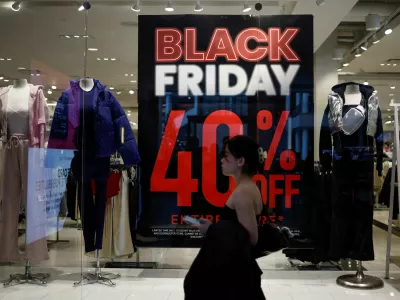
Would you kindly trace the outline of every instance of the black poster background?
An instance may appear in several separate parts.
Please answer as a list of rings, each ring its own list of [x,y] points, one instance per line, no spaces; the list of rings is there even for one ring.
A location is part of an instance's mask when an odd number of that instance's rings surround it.
[[[202,152],[201,145],[202,134],[201,125],[210,113],[222,109],[234,112],[241,118],[244,126],[244,134],[256,138],[266,151],[271,143],[282,110],[290,110],[289,120],[285,127],[271,170],[264,173],[267,178],[271,174],[300,174],[302,179],[293,186],[300,189],[300,196],[292,196],[292,208],[285,208],[283,196],[278,194],[275,208],[268,210],[268,218],[283,226],[288,226],[298,237],[310,237],[312,233],[311,223],[312,206],[312,186],[314,130],[313,93],[314,86],[313,69],[313,16],[232,16],[176,15],[174,16],[139,16],[139,71],[138,75],[139,131],[138,141],[141,158],[139,197],[140,215],[137,234],[137,242],[139,246],[154,247],[198,247],[202,241],[196,234],[181,232],[176,235],[177,229],[190,229],[190,225],[171,225],[171,215],[218,215],[221,209],[208,203],[202,194]],[[262,92],[252,98],[242,95],[231,97],[218,96],[182,97],[177,96],[177,82],[172,86],[167,86],[168,97],[155,97],[155,68],[157,64],[155,52],[155,28],[176,28],[183,32],[186,27],[197,28],[197,50],[206,51],[215,28],[228,28],[233,41],[241,30],[251,27],[258,27],[268,33],[268,27],[278,27],[283,31],[287,28],[300,28],[298,34],[290,43],[291,48],[295,51],[300,59],[300,68],[291,86],[291,96],[280,96],[279,83],[271,72],[278,96],[268,96]],[[181,151],[192,151],[192,176],[199,179],[199,193],[192,193],[192,207],[177,207],[177,193],[150,192],[150,179],[170,110],[186,110],[186,112],[167,174],[167,178],[176,178],[177,172],[176,152]],[[284,173],[279,164],[279,152],[290,148],[296,152],[297,161],[295,169]],[[274,116],[273,128],[264,132],[257,129],[256,115],[259,110],[270,110]],[[220,192],[225,192],[228,188],[228,179],[222,175],[219,162],[221,158],[217,158],[217,187]],[[222,147],[224,137],[229,135],[228,127],[220,125],[217,132],[217,142],[218,152]],[[240,60],[234,63],[245,69],[249,79],[256,63]],[[231,64],[223,58],[219,58],[214,64]],[[280,63],[286,71],[289,63],[283,58]],[[194,62],[203,69],[208,62]],[[258,63],[270,65],[267,57]],[[182,57],[181,60],[170,64],[185,64]],[[276,184],[280,188],[284,187],[284,182]],[[248,48],[254,48],[255,44],[250,43]],[[278,216],[284,219],[278,222]],[[154,230],[159,230],[155,235]]]

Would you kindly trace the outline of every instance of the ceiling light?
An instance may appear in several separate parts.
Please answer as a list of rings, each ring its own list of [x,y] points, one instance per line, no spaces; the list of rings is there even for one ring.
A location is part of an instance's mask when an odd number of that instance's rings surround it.
[[[21,6],[21,1],[15,1],[11,6],[11,8],[12,10],[17,12],[18,11],[20,10]]]
[[[359,48],[363,49],[361,50],[367,51],[368,49],[368,43],[367,42]]]
[[[116,61],[116,58],[111,58],[111,61]]]
[[[80,38],[80,36],[78,35],[74,35],[74,38]]]
[[[389,88],[393,89],[397,88],[393,85]]]
[[[98,61],[102,60],[100,59],[102,58],[97,58]]]
[[[131,77],[135,76],[133,75],[135,74],[130,74]]]
[[[0,61],[4,61],[5,59],[4,58],[0,58]]]
[[[389,96],[394,96],[394,94],[389,94]]]
[[[0,80],[3,80],[4,78],[5,77],[0,77]]]
[[[4,79],[4,82],[9,82],[9,80],[8,79]]]
[[[172,0],[168,0],[167,6],[165,7],[165,11],[170,12],[174,11],[174,9],[172,5]]]
[[[69,39],[72,38],[68,35],[64,36]]]
[[[86,1],[79,6],[78,11],[89,10],[91,8],[91,4],[87,1]]]
[[[138,0],[136,0],[136,2],[131,8],[131,10],[136,12],[140,12],[140,1]]]
[[[391,121],[386,121],[385,124],[391,124]]]
[[[366,30],[369,31],[375,31],[379,29],[380,27],[380,16],[377,14],[370,14],[366,16]]]
[[[93,51],[94,52],[99,50],[96,48],[88,48],[88,51]]]
[[[387,62],[387,66],[390,66],[392,64],[388,63]]]
[[[128,112],[128,116],[131,116],[130,112],[129,114]]]
[[[385,31],[385,35],[389,35],[394,31],[390,28],[387,28]]]
[[[248,12],[252,9],[251,8],[247,2],[247,1],[244,3],[243,12]]]
[[[398,65],[397,64],[393,64],[394,67]]]
[[[387,108],[387,111],[391,111],[390,107],[388,110]]]
[[[36,76],[38,77],[42,74],[39,73],[37,73]]]
[[[194,11],[198,12],[203,11],[203,6],[201,5],[200,0],[197,0],[196,3],[194,10]]]
[[[374,34],[372,40],[374,45],[375,44],[376,44],[380,42],[381,41],[377,38],[376,34]]]
[[[135,93],[132,89],[131,91],[130,89],[129,94],[133,95]]]
[[[337,71],[340,71],[338,72],[342,71],[342,68],[338,68]]]
[[[344,63],[343,66],[345,67],[349,66],[349,63]]]
[[[86,38],[90,38],[89,37],[88,35],[86,35],[82,37]]]
[[[26,70],[26,68],[24,67],[18,67],[18,70]]]
[[[126,77],[130,75],[129,74],[125,74]]]
[[[367,85],[369,85],[369,83],[370,82],[366,81],[362,84]]]
[[[112,90],[116,89],[113,87],[108,88],[111,90]]]
[[[121,91],[118,91],[117,94],[120,95],[121,93]]]
[[[316,4],[319,6],[324,6],[326,4],[325,0],[316,0]]]
[[[54,90],[55,90],[58,88],[54,85],[50,87]]]
[[[104,61],[108,61],[109,59],[108,58],[104,58]]]
[[[355,57],[361,57],[362,55],[359,49],[357,49],[356,52]]]
[[[130,109],[129,111],[128,109],[128,113],[131,113]]]
[[[11,61],[12,59],[11,58],[7,58],[7,61]]]
[[[385,64],[383,63],[379,64],[382,66],[385,66]]]
[[[134,80],[129,81],[132,83],[136,83],[138,81]]]
[[[49,89],[47,93],[49,94],[52,94],[52,91],[50,90]]]

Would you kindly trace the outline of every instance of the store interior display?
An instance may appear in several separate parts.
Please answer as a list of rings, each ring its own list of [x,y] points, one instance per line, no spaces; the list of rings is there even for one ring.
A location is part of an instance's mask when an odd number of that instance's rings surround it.
[[[346,275],[338,278],[338,284],[350,287],[358,287],[367,286],[371,288],[378,288],[383,286],[383,281],[375,277],[362,275],[362,261],[374,260],[373,231],[373,215],[374,199],[373,195],[374,181],[374,152],[377,157],[376,168],[378,176],[382,176],[383,142],[383,129],[381,112],[377,92],[372,86],[351,82],[346,82],[333,87],[329,95],[327,108],[325,110],[321,127],[320,144],[320,152],[321,162],[324,168],[332,171],[332,197],[331,201],[332,209],[331,236],[330,249],[329,253],[332,258],[358,260],[360,267],[356,275]]]
[[[199,210],[195,217],[218,219],[218,203],[231,186],[219,169],[211,172],[209,166],[219,166],[222,137],[241,130],[255,134],[266,144],[266,155],[272,163],[267,175],[258,182],[265,190],[266,222],[290,233],[277,251],[272,250],[256,260],[266,277],[275,279],[275,271],[318,271],[319,280],[328,273],[340,287],[361,288],[382,288],[383,266],[389,279],[400,272],[398,244],[400,220],[395,115],[400,96],[399,59],[400,24],[399,1],[337,0],[313,1],[270,1],[256,10],[254,4],[236,0],[227,3],[195,1],[191,4],[169,1],[155,5],[141,0],[134,3],[91,1],[76,3],[61,0],[58,4],[39,1],[14,1],[0,5],[0,31],[4,39],[0,50],[0,269],[6,287],[27,283],[52,287],[62,282],[70,287],[98,283],[118,288],[123,280],[154,275],[145,269],[167,269],[161,276],[183,276],[198,254],[190,239],[201,245],[202,240],[184,220],[190,209]],[[286,16],[302,16],[313,13],[313,41],[305,43],[298,32],[273,31],[268,19],[282,18],[288,29],[296,28]],[[141,17],[159,16],[154,26],[161,28],[175,17],[182,20],[182,26],[175,26],[179,33],[159,40],[155,30],[141,27]],[[253,31],[239,39],[239,22],[231,22],[235,16]],[[187,15],[198,22],[205,14],[221,19],[214,22],[185,23]],[[161,81],[166,95],[160,96],[149,86]],[[231,121],[220,121],[213,112],[225,110]],[[149,153],[157,152],[158,173],[154,162],[148,163]],[[146,119],[150,130],[141,130],[139,118]],[[290,185],[287,177],[301,175],[301,180]],[[252,72],[255,65],[264,66],[268,72]],[[149,77],[140,77],[139,68],[141,62]],[[142,43],[159,42],[144,52]],[[252,96],[246,94],[250,85],[259,90]],[[150,190],[167,196],[148,198]],[[219,95],[223,85],[232,95]],[[158,213],[145,220],[144,215],[150,210]],[[157,243],[174,235],[170,244]],[[283,162],[288,170],[276,172]],[[162,183],[164,190],[154,187],[154,182]],[[272,146],[272,141],[280,134],[280,141]],[[178,237],[190,242],[181,246]],[[175,50],[183,54],[174,61]],[[368,16],[374,10],[374,25]],[[355,272],[342,277],[337,272]],[[253,57],[266,53],[259,62]],[[144,282],[135,279],[134,288]],[[266,95],[268,102],[256,100]],[[139,150],[141,141],[148,149]],[[157,230],[160,240],[151,235]],[[310,68],[310,77],[302,74]],[[145,194],[140,188],[147,182]],[[379,277],[366,276],[368,271]],[[258,115],[258,109],[268,113]],[[163,69],[163,76],[155,76]]]
[[[43,228],[25,228],[26,241],[24,255],[20,254],[18,240],[19,236],[18,229],[18,223],[21,209],[26,211],[27,205],[28,179],[28,148],[44,148],[46,116],[45,110],[47,106],[43,91],[43,86],[32,85],[25,79],[15,79],[12,85],[0,89],[1,106],[0,113],[1,148],[0,153],[1,174],[0,193],[1,202],[0,219],[0,239],[3,241],[0,246],[0,262],[16,262],[26,260],[25,274],[20,274],[10,278],[7,283],[29,280],[43,282],[47,276],[34,275],[30,273],[30,262],[40,262],[49,259],[45,235],[42,231],[39,239],[34,239],[37,230],[47,230]],[[27,242],[32,236],[34,241]],[[43,214],[35,217],[43,218]]]

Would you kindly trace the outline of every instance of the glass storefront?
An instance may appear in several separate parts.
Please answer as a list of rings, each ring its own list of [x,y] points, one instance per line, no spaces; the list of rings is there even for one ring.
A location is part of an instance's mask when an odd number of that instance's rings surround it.
[[[259,145],[259,169],[252,179],[259,186],[264,207],[257,217],[258,223],[278,230],[284,238],[284,244],[274,244],[257,262],[262,270],[357,270],[357,261],[366,262],[367,269],[376,261],[384,268],[384,254],[374,255],[373,227],[388,210],[390,195],[389,173],[393,143],[393,121],[388,99],[396,99],[396,60],[386,53],[387,61],[377,57],[378,38],[389,50],[397,42],[382,31],[383,25],[396,24],[398,16],[382,21],[373,34],[347,24],[369,1],[347,1],[333,16],[319,1],[298,1],[297,5],[270,0],[255,9],[255,4],[241,1],[198,2],[143,1],[91,1],[81,4],[69,1],[34,1],[0,1],[0,130],[0,275],[5,278],[5,288],[24,282],[50,286],[54,280],[64,280],[71,286],[97,282],[113,286],[136,270],[150,269],[179,270],[185,274],[197,256],[204,241],[203,235],[185,217],[219,222],[225,206],[235,187],[235,182],[222,174],[221,164],[226,140],[237,135],[251,136]],[[364,58],[375,63],[360,73]],[[343,42],[353,29],[353,43]],[[355,45],[369,47],[361,55]],[[393,26],[393,35],[400,33]]]

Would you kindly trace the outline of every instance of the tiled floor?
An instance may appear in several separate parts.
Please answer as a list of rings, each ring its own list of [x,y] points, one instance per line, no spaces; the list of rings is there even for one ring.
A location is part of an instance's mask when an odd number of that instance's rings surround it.
[[[161,269],[122,269],[114,270],[106,269],[102,271],[120,273],[122,277],[116,280],[117,286],[113,288],[98,284],[94,285],[74,288],[72,282],[80,280],[81,264],[84,269],[91,268],[95,260],[91,257],[82,255],[82,243],[81,232],[73,228],[65,228],[60,233],[60,239],[68,239],[70,243],[54,245],[50,253],[50,260],[33,267],[33,272],[46,272],[51,273],[51,278],[47,286],[43,287],[27,285],[4,288],[0,287],[0,300],[53,300],[107,299],[118,300],[184,300],[182,285],[187,271],[198,251],[197,249],[140,249],[140,260],[157,262]],[[348,299],[377,300],[400,299],[400,264],[396,265],[397,260],[400,256],[400,238],[393,235],[392,246],[392,262],[390,266],[392,280],[385,280],[385,288],[371,291],[361,291],[345,289],[336,285],[336,280],[339,275],[355,272],[329,271],[299,271],[291,265],[287,258],[280,252],[261,259],[257,262],[264,271],[262,285],[268,300],[341,300]],[[384,278],[387,232],[375,227],[374,232],[375,261],[362,263],[367,270],[366,274]],[[23,271],[23,264],[9,266],[0,266],[0,279],[5,279],[11,274]],[[118,259],[119,261],[136,262],[136,255],[130,258]]]
[[[0,300],[81,300],[107,300],[184,300],[183,287],[183,282],[186,272],[181,270],[142,270],[136,269],[120,270],[122,278],[115,280],[116,286],[110,287],[99,284],[86,286],[72,287],[73,282],[79,279],[80,268],[52,269],[52,280],[45,287],[28,285],[0,288]],[[384,280],[385,284],[384,288],[376,290],[353,290],[342,288],[335,283],[337,277],[347,272],[301,271],[268,271],[263,274],[262,287],[268,300],[352,300],[356,299],[365,300],[379,300],[400,299],[400,271],[392,274],[395,278],[390,280]],[[10,266],[1,271],[2,276],[13,270]],[[381,277],[383,272],[368,272],[368,274]],[[201,283],[199,283],[199,292],[201,292]],[[206,294],[203,299],[208,299]],[[112,273],[119,270],[111,270]],[[165,276],[170,278],[163,278]]]

